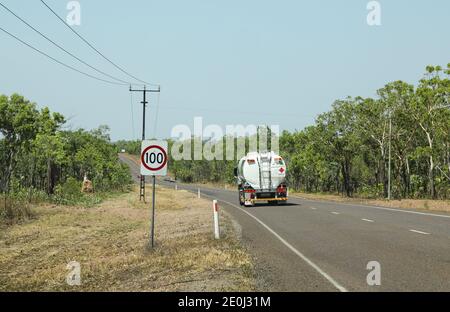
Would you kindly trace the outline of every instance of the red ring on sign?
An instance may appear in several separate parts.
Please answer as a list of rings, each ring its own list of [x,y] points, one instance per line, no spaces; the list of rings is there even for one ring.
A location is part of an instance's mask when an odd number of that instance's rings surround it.
[[[155,145],[147,147],[142,153],[141,156],[141,163],[147,170],[154,171],[158,171],[162,169],[166,166],[168,159],[167,154],[164,149],[159,146]],[[147,165],[144,160],[144,156],[147,152],[148,150],[153,149],[153,148],[158,149],[162,152],[164,157],[164,161],[162,165],[160,167],[156,168],[152,168]]]

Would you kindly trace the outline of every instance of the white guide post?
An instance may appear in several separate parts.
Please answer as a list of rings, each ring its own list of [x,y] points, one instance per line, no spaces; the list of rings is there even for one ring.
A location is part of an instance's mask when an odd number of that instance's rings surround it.
[[[214,231],[215,239],[220,239],[219,219],[219,209],[218,202],[219,201],[215,200],[213,202],[213,206],[214,224]]]

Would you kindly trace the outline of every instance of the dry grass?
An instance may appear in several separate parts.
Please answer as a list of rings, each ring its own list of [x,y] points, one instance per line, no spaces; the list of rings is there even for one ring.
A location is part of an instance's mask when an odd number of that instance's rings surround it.
[[[295,193],[291,193],[291,195],[309,199],[318,200],[323,200],[343,202],[354,203],[359,203],[393,208],[412,209],[431,211],[442,212],[450,212],[450,201],[440,200],[419,200],[413,199],[393,200],[389,201],[385,200],[376,200],[366,199],[350,198],[344,197],[337,195],[323,194]]]
[[[36,207],[37,219],[13,226],[3,226],[0,230],[0,291],[246,291],[253,290],[253,268],[250,256],[243,250],[231,221],[226,216],[222,216],[222,229],[224,237],[221,241],[215,241],[212,236],[212,209],[209,201],[197,199],[192,194],[182,191],[175,192],[167,189],[158,189],[157,198],[156,237],[157,248],[152,251],[147,248],[149,239],[150,204],[139,203],[137,192],[126,194],[92,208],[50,206],[50,205]],[[82,286],[70,286],[66,285],[67,265],[71,260],[81,263]]]
[[[0,222],[5,224],[10,225],[20,222],[23,220],[28,220],[33,218],[33,213],[28,202],[24,200],[20,200],[13,198],[9,197],[2,195],[4,196],[0,196]]]

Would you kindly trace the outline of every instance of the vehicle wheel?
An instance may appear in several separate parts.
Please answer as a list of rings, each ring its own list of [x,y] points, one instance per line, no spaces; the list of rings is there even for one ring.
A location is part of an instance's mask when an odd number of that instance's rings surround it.
[[[244,206],[243,196],[242,192],[239,192],[239,202],[240,206]]]

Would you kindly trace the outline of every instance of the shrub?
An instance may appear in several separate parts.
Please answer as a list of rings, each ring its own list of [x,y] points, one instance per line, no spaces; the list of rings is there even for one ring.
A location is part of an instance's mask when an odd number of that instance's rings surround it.
[[[5,195],[1,197],[0,210],[0,220],[8,224],[13,224],[25,220],[29,219],[34,216],[29,205],[26,201],[16,198]]]
[[[88,207],[90,207],[101,202],[102,198],[96,194],[86,194],[81,192],[81,183],[74,178],[70,177],[65,183],[58,185],[55,189],[55,193],[52,197],[52,201],[57,204],[64,205],[77,205],[79,204]]]

